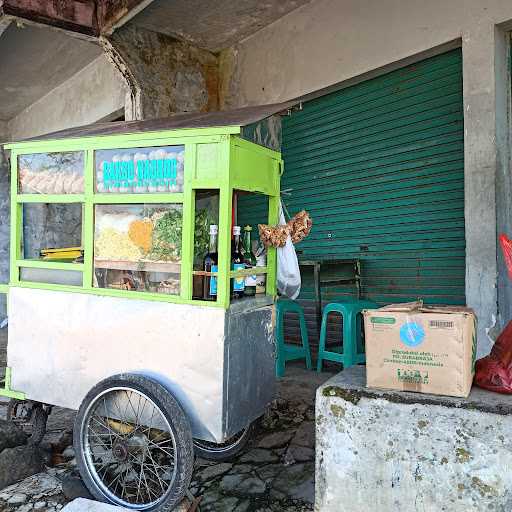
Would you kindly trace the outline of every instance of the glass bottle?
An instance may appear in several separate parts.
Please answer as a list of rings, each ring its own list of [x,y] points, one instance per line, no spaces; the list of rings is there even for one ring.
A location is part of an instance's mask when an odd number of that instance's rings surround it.
[[[248,225],[244,227],[244,253],[243,260],[246,268],[256,267],[256,258],[252,250],[251,241],[251,237],[252,227]],[[245,279],[245,288],[244,293],[248,296],[254,296],[256,293],[257,275],[248,275]]]
[[[203,262],[203,270],[207,272],[218,272],[218,256],[217,247],[218,225],[210,225],[210,232],[209,251],[205,256]],[[216,300],[217,296],[217,276],[204,276],[203,281],[203,298],[206,300]]]
[[[240,270],[245,268],[242,254],[240,248],[240,238],[241,230],[240,226],[233,226],[233,242],[231,260],[231,270]],[[241,277],[236,277],[231,280],[231,295],[234,299],[244,297],[245,279],[242,275]]]

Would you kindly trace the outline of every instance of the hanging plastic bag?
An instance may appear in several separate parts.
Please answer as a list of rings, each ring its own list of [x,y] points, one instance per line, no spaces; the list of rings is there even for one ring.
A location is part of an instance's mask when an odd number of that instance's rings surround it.
[[[512,321],[510,321],[495,342],[489,355],[476,361],[475,374],[475,384],[479,387],[503,394],[512,394]],[[506,235],[501,234],[499,238],[509,275],[512,279],[512,242]]]
[[[290,235],[287,235],[286,244],[282,247],[277,247],[277,288],[280,294],[292,299],[296,299],[300,293],[301,285],[301,278],[299,266],[295,248],[292,242]],[[285,225],[286,221],[284,216],[282,204],[280,204],[280,216],[279,221],[281,225]]]

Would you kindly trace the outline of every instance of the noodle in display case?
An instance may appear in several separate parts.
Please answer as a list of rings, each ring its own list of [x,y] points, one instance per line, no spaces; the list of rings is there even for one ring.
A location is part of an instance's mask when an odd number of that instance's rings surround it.
[[[182,223],[182,205],[170,204],[118,205],[97,205],[95,209],[95,240],[94,244],[95,286],[103,288],[113,288],[131,291],[146,291],[156,293],[179,294],[180,290]]]

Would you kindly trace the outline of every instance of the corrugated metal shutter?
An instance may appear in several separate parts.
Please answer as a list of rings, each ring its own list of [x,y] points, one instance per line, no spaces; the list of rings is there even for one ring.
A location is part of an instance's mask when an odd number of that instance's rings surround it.
[[[465,304],[464,164],[463,139],[462,58],[460,50],[455,50],[305,103],[303,109],[283,119],[283,152],[285,171],[282,180],[285,204],[292,215],[303,208],[310,212],[315,223],[310,236],[297,247],[303,259],[360,258],[362,266],[362,295],[381,304],[421,299],[430,304]],[[300,299],[306,308],[312,339],[316,338],[312,276],[304,271],[304,281]],[[329,290],[326,301],[352,291],[347,287]],[[290,323],[292,334],[296,327]]]
[[[315,220],[310,237],[297,246],[302,258],[360,258],[362,263],[362,295],[380,303],[402,302],[421,298],[431,304],[465,304],[464,164],[462,79],[462,58],[460,50],[455,50],[306,103],[302,110],[283,120],[283,153],[285,166],[281,189],[291,192],[284,200],[291,214],[305,207]],[[311,314],[313,294],[311,279],[305,279],[301,297]],[[347,288],[332,290],[326,300],[347,292]]]

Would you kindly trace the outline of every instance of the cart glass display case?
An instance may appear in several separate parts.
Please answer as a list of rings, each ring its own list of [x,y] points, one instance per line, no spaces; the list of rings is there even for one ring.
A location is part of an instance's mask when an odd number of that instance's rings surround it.
[[[147,300],[196,303],[228,308],[232,298],[233,279],[241,282],[249,275],[267,276],[264,293],[271,297],[275,295],[275,250],[269,248],[265,265],[251,271],[231,264],[232,228],[238,217],[244,218],[246,212],[237,212],[237,197],[243,194],[258,195],[268,206],[263,221],[276,224],[277,220],[281,159],[279,153],[242,139],[239,128],[229,126],[135,134],[125,134],[22,142],[11,145],[12,179],[11,260],[10,286],[64,290],[71,286],[83,292],[104,295],[142,297]],[[218,261],[212,268],[204,268],[204,259],[209,249],[209,230],[212,225],[217,226],[216,246]],[[207,293],[213,285],[215,294]]]

